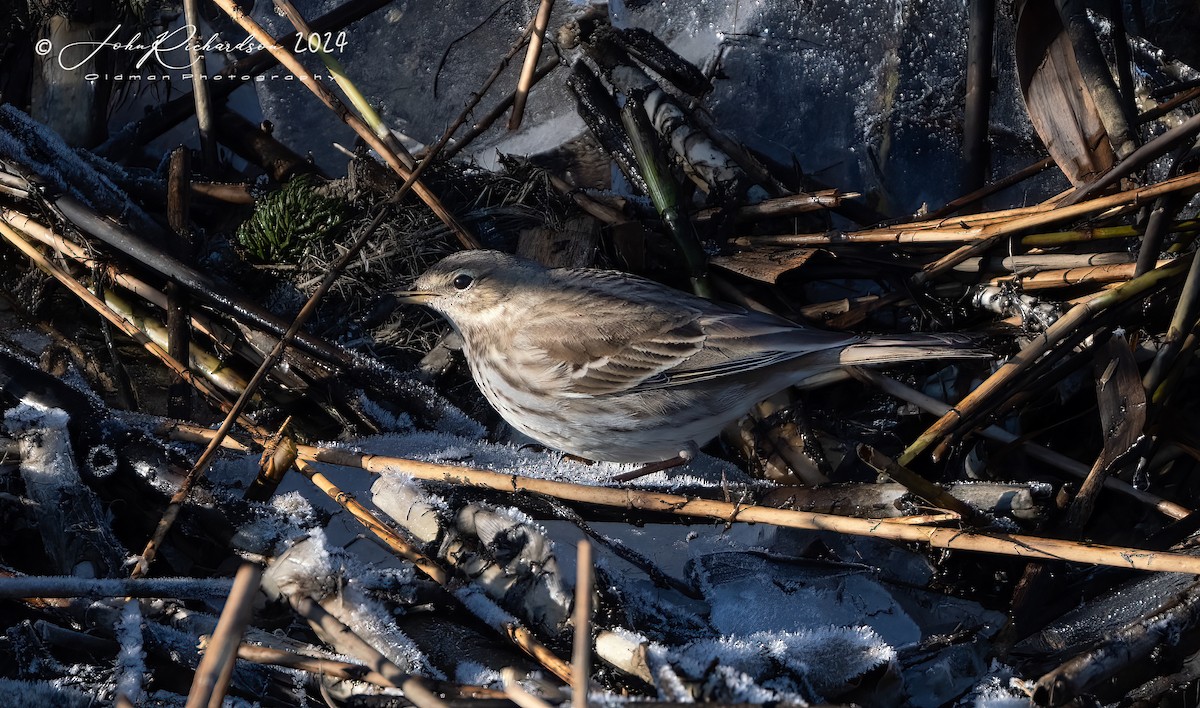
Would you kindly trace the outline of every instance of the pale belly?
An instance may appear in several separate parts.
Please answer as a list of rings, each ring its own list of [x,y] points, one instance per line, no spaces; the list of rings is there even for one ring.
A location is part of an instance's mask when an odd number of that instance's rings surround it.
[[[716,437],[723,428],[743,416],[758,399],[773,392],[771,385],[760,387],[766,392],[751,391],[737,383],[694,390],[686,388],[579,398],[537,396],[513,390],[503,382],[475,377],[487,400],[511,426],[543,445],[583,458],[600,461],[646,463],[670,459],[704,445]]]

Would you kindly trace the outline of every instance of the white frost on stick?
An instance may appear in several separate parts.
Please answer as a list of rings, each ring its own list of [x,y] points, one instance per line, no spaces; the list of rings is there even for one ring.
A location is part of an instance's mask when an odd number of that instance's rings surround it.
[[[327,545],[323,530],[316,528],[310,531],[307,538],[293,546],[270,566],[264,578],[263,589],[289,597],[308,596],[367,643],[404,671],[441,679],[445,678],[409,637],[400,630],[383,604],[371,597],[358,579],[372,574],[351,555]]]
[[[60,571],[80,577],[98,577],[116,569],[120,564],[120,545],[114,538],[97,501],[82,481],[74,460],[68,428],[69,416],[63,411],[27,398],[4,413],[4,427],[17,439],[21,461],[19,468],[29,499],[40,506],[39,527],[47,552]]]
[[[142,626],[142,616],[139,602],[135,600],[128,600],[122,609],[120,621],[115,630],[120,647],[116,662],[117,684],[117,695],[126,697],[134,705],[140,705],[144,696],[143,675],[146,671]]]
[[[36,177],[56,190],[70,193],[82,202],[140,229],[152,229],[156,223],[114,183],[85,160],[57,134],[12,105],[2,105],[0,109],[0,157],[9,160],[34,173]],[[110,164],[110,172],[119,172],[120,168]]]
[[[4,423],[9,432],[20,437],[23,466],[29,468],[26,483],[40,487],[44,485],[54,488],[61,488],[78,484],[79,480],[71,454],[67,428],[69,417],[62,409],[48,407],[27,398],[4,413]],[[39,495],[38,491],[30,489],[31,496]],[[27,474],[24,468],[21,474]]]
[[[654,643],[649,645],[648,659],[662,695],[678,700],[684,686],[693,698],[739,703],[792,702],[818,701],[881,665],[895,661],[896,652],[868,627],[831,627],[813,631],[785,632],[759,632],[742,636],[734,635],[696,640],[680,647],[667,647]]]

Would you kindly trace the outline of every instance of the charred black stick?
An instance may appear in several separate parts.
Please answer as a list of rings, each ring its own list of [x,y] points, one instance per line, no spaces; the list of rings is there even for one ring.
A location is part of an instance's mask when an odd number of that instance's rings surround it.
[[[994,11],[994,0],[971,0],[969,4],[969,31],[963,144],[962,148],[964,173],[962,183],[965,191],[972,192],[984,186],[988,171],[988,151],[987,147],[989,106],[990,102]]]
[[[175,236],[173,240],[173,255],[185,264],[191,262],[192,252],[189,224],[190,196],[190,154],[186,148],[179,147],[171,154],[168,182],[168,223]],[[169,281],[164,289],[168,302],[167,312],[168,354],[177,361],[185,362],[189,361],[190,325],[187,291],[173,281]],[[168,388],[168,416],[179,419],[191,418],[191,386],[177,375]]]

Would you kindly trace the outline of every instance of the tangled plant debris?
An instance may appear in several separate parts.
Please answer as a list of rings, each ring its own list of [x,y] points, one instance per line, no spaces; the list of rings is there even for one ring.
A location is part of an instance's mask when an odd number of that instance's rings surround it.
[[[664,4],[448,6],[419,42],[387,41],[413,10],[353,0],[323,16],[308,2],[242,13],[220,0],[216,31],[265,38],[308,26],[344,57],[319,59],[290,41],[232,62],[221,76],[262,77],[285,70],[298,81],[253,81],[267,121],[255,125],[234,85],[211,81],[213,103],[161,97],[127,127],[104,106],[94,118],[113,138],[86,140],[32,89],[0,105],[0,521],[1,687],[29,705],[465,705],[479,703],[851,703],[868,706],[1174,704],[1197,689],[1196,451],[1200,261],[1195,260],[1199,68],[1158,18],[1119,3],[1111,17],[1078,4],[873,3],[812,9],[760,2],[746,11]],[[828,330],[882,334],[940,331],[993,357],[846,371],[848,379],[816,391],[779,391],[685,465],[635,479],[639,466],[583,461],[531,444],[484,402],[446,324],[397,298],[443,256],[475,245],[519,254],[549,266],[612,268]],[[551,17],[528,101],[513,94],[518,63],[538,16]],[[154,141],[175,122],[202,124],[198,154]],[[65,8],[34,20],[60,32]],[[312,90],[331,112],[299,109]]]

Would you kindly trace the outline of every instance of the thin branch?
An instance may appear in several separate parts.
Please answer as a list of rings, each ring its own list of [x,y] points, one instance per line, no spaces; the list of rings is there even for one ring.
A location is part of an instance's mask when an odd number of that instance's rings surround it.
[[[515,100],[516,91],[510,93],[486,115],[480,119],[458,140],[443,150],[443,159],[448,161],[464,149],[485,132],[512,106]],[[531,86],[537,84],[551,72],[560,66],[560,61],[555,58],[539,67],[534,74]]]
[[[434,560],[427,556],[389,527],[378,520],[370,510],[355,500],[353,496],[340,489],[308,462],[302,460],[297,462],[297,469],[323,492],[342,507],[384,542],[387,547],[401,558],[410,562],[419,570],[432,580],[442,586],[447,586],[450,581],[450,574]]]
[[[1200,130],[1200,114],[1196,114],[1187,120],[1140,147],[1096,181],[1071,193],[1059,203],[1058,207],[1065,208],[1074,205],[1117,184],[1120,180],[1165,154],[1177,145],[1194,137]]]
[[[1100,564],[1130,569],[1193,573],[1200,573],[1200,558],[1180,553],[1166,553],[1131,548],[1080,543],[1015,534],[984,534],[952,529],[934,529],[898,524],[882,524],[874,520],[841,517],[835,515],[779,509],[621,488],[601,488],[444,465],[338,450],[302,447],[300,453],[320,461],[359,467],[375,473],[399,473],[438,482],[487,488],[512,494],[527,492],[541,493],[567,500],[612,507],[714,519],[727,523],[764,523],[791,528],[818,530],[928,544],[937,548],[965,550],[1030,558]]]

